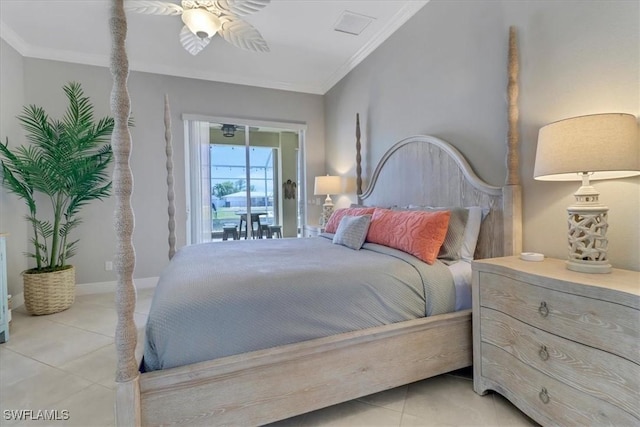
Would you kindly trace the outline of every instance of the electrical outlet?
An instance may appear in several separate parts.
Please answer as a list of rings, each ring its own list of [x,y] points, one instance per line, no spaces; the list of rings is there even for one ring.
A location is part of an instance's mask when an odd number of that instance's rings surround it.
[[[105,261],[105,271],[112,271],[113,269],[113,262],[111,261]]]

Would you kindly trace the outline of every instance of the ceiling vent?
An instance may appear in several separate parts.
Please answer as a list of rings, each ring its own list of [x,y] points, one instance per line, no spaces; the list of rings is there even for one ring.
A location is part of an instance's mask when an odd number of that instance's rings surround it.
[[[340,17],[334,27],[334,30],[354,35],[359,35],[375,18],[359,14],[345,10]]]

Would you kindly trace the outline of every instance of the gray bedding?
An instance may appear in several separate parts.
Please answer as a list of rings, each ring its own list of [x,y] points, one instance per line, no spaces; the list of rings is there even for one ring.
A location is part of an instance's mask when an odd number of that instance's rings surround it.
[[[453,311],[455,303],[455,289],[451,275],[446,266],[438,261],[431,266],[404,252],[367,242],[359,252],[334,243],[326,236],[317,238],[289,239],[271,239],[200,244],[181,248],[161,276],[153,300],[146,328],[146,337],[142,369],[148,371],[170,368],[261,349]]]

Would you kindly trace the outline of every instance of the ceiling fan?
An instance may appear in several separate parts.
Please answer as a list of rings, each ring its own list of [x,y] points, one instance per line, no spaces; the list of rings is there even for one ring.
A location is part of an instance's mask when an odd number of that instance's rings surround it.
[[[125,3],[125,9],[136,13],[156,15],[181,15],[185,24],[180,33],[180,42],[187,51],[193,55],[197,54],[208,45],[211,39],[218,33],[228,42],[237,47],[247,50],[259,52],[269,52],[269,47],[258,31],[251,25],[240,18],[260,10],[269,4],[271,0],[182,0],[181,5],[162,1],[146,0],[130,0]]]

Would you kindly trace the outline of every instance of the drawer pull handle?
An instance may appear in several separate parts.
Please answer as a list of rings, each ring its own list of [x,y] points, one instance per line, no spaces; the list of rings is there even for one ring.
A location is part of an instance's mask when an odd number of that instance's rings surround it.
[[[547,306],[547,303],[543,301],[543,303],[542,301],[538,310],[541,316],[543,317],[547,317],[549,314],[549,310]]]
[[[547,390],[543,387],[539,394],[539,397],[541,401],[545,404],[547,404],[550,400]]]
[[[542,345],[539,351],[539,354],[540,358],[544,361],[548,360],[549,356],[548,350],[547,349],[545,345]]]

